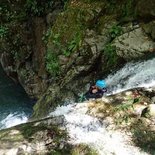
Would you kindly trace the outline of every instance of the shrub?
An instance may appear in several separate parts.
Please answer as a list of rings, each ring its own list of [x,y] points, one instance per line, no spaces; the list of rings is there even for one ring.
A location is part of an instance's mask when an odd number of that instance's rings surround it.
[[[108,60],[107,65],[115,65],[117,63],[117,59],[118,57],[116,53],[116,47],[111,45],[110,43],[106,45],[104,49],[104,53],[106,57]]]
[[[60,75],[59,74],[60,70],[60,66],[58,62],[58,58],[57,55],[49,50],[48,50],[46,54],[46,68],[49,73],[54,76]]]
[[[0,28],[0,38],[2,38],[6,37],[6,36],[8,32],[8,28],[4,26],[1,25]]]
[[[122,28],[119,26],[116,25],[112,26],[112,27],[109,31],[111,38],[113,39],[122,34]]]

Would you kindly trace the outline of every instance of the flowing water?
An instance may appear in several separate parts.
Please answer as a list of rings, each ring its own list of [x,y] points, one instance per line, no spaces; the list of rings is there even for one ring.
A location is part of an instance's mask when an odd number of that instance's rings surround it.
[[[32,112],[32,108],[33,104],[31,100],[30,100],[21,86],[15,83],[5,75],[4,70],[3,72],[1,65],[0,68],[0,129],[8,128],[9,127],[22,123],[26,122],[28,118],[31,114]]]
[[[59,116],[64,115],[66,124],[66,128],[68,132],[70,137],[69,142],[73,144],[78,144],[82,143],[87,144],[91,146],[97,150],[100,155],[104,155],[106,154],[111,155],[115,154],[116,155],[150,155],[147,153],[143,152],[137,147],[133,145],[130,141],[130,137],[124,133],[120,131],[114,131],[106,129],[108,124],[107,120],[101,122],[100,120],[87,114],[89,101],[82,103],[75,103],[67,105],[68,106],[57,107],[55,111],[48,115],[51,116]],[[5,76],[0,68],[1,75],[0,73],[0,114],[1,112],[0,119],[0,128],[5,128],[20,123],[25,122],[32,111],[32,105],[30,99],[26,96],[25,92],[21,88],[21,87],[16,85]],[[155,58],[149,60],[141,62],[131,63],[126,64],[124,67],[115,73],[110,75],[105,79],[108,86],[109,94],[120,92],[131,88],[140,87],[150,87],[155,86]]]
[[[101,122],[98,119],[87,114],[89,103],[87,101],[83,103],[77,103],[66,105],[68,106],[57,107],[55,111],[50,114],[50,116],[59,116],[64,115],[66,122],[66,127],[69,133],[70,138],[69,142],[73,144],[78,144],[82,143],[87,144],[91,146],[97,150],[100,155],[104,155],[106,154],[111,155],[115,154],[116,155],[150,155],[147,153],[142,151],[137,147],[132,144],[129,136],[121,131],[113,131],[106,128],[109,122],[105,121]],[[114,74],[110,75],[105,79],[108,85],[109,93],[113,94],[125,90],[137,87],[148,87],[155,86],[155,57],[153,59],[141,62],[133,63],[128,63],[121,69]]]
[[[105,80],[107,84],[110,95],[112,93],[122,92],[121,91],[133,88],[142,87],[148,87],[155,86],[155,58],[151,59],[146,61],[140,62],[133,63],[135,62],[128,63],[121,69],[115,73],[108,76]]]

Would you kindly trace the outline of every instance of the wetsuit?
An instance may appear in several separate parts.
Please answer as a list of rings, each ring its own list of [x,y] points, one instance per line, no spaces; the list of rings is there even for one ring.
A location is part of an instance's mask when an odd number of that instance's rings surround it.
[[[107,89],[106,88],[100,89],[98,89],[96,93],[93,93],[93,89],[95,89],[97,88],[93,88],[93,87],[92,85],[89,89],[89,90],[85,95],[86,99],[95,98],[95,99],[100,98],[102,97],[105,92],[107,92]]]

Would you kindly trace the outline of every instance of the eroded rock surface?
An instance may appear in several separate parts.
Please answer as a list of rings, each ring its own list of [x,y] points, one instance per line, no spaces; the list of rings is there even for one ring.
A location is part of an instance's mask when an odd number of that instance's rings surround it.
[[[141,27],[139,28],[137,28],[116,38],[113,42],[113,45],[116,46],[116,51],[119,56],[124,58],[128,60],[130,60],[138,58],[143,56],[152,52],[155,52],[155,42],[149,38],[150,37],[146,35]]]

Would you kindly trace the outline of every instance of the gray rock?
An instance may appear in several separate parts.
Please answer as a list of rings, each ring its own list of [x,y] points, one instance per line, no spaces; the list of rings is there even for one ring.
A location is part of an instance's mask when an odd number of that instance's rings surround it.
[[[148,112],[151,117],[155,117],[155,104],[150,104],[148,107],[149,112],[148,110]]]
[[[153,50],[155,47],[155,43],[146,35],[142,29],[143,28],[138,28],[134,30],[124,34],[118,37],[113,41],[113,45],[116,46],[116,51],[119,56],[125,58],[123,59],[129,60],[133,59],[138,58],[150,52],[152,52],[152,48]]]

